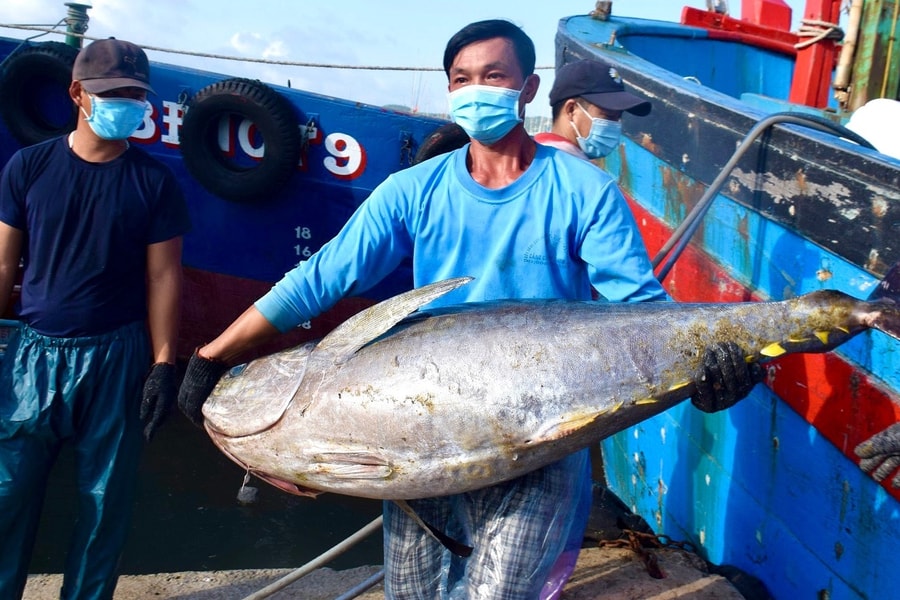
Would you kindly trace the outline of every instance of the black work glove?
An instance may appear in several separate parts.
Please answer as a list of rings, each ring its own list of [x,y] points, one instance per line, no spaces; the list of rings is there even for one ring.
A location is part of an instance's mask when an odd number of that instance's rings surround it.
[[[708,348],[704,355],[700,374],[694,381],[696,390],[691,399],[693,405],[704,412],[711,413],[727,409],[748,395],[754,386],[764,378],[764,369],[757,363],[746,363],[746,356],[742,349],[734,342],[722,342]]]
[[[178,404],[180,409],[195,426],[202,427],[203,422],[202,406],[221,377],[229,368],[224,362],[202,357],[195,351],[189,360],[181,386],[178,393]]]
[[[152,367],[144,382],[142,400],[139,414],[141,421],[145,424],[143,433],[147,442],[149,442],[170,411],[176,397],[175,365],[168,363],[155,363]]]
[[[857,456],[861,458],[860,468],[867,473],[871,474],[874,479],[880,482],[900,465],[900,423],[892,425],[856,446],[854,450]],[[900,489],[900,472],[892,479],[892,486]]]

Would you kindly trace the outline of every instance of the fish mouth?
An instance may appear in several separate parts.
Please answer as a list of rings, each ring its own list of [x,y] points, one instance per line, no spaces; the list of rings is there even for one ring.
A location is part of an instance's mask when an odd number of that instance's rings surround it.
[[[215,446],[233,462],[239,466],[248,473],[269,484],[276,488],[293,495],[314,498],[324,492],[302,487],[297,484],[260,471],[252,467],[229,451],[227,444],[229,437],[219,432],[205,420],[204,426],[208,434]]]

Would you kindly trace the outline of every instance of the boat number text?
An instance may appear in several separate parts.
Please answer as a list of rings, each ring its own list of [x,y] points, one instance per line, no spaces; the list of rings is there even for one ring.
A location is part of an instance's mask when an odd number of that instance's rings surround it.
[[[337,179],[350,180],[359,177],[365,171],[367,160],[366,151],[354,137],[346,133],[336,132],[324,136],[315,123],[300,126],[300,133],[305,141],[297,167],[301,170],[307,170],[309,165],[309,145],[321,145],[327,153],[320,164]],[[144,123],[130,138],[136,142],[149,144],[158,141],[169,147],[178,147],[180,129],[183,119],[182,105],[173,101],[162,101],[162,115],[154,104],[152,113],[145,117]],[[264,145],[253,123],[245,118],[235,126],[231,119],[223,118],[220,123],[218,139],[220,148],[227,156],[235,156],[238,149],[252,160],[262,160],[264,153]]]

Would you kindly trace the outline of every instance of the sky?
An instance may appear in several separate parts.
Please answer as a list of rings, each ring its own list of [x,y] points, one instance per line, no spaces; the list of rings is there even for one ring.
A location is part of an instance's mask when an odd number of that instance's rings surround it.
[[[560,18],[589,13],[594,7],[594,0],[460,0],[439,3],[433,0],[140,0],[78,0],[91,5],[88,37],[100,38],[113,36],[147,47],[235,57],[331,65],[415,68],[403,71],[357,70],[274,65],[195,57],[148,49],[150,61],[166,62],[223,73],[231,77],[247,77],[322,94],[379,106],[400,105],[428,113],[446,113],[447,80],[441,68],[444,47],[448,39],[466,24],[483,19],[505,18],[519,25],[535,42],[541,86],[538,95],[527,111],[528,116],[549,116],[548,94],[553,81],[554,39]],[[63,0],[1,0],[0,24],[53,25],[65,16],[67,9]],[[705,8],[707,0],[614,0],[613,15],[679,21],[682,5]],[[26,39],[36,33],[0,27],[0,36]],[[793,10],[795,28],[806,0],[786,0]],[[735,17],[740,13],[740,1],[727,3]],[[63,41],[63,37],[51,34],[39,39]]]

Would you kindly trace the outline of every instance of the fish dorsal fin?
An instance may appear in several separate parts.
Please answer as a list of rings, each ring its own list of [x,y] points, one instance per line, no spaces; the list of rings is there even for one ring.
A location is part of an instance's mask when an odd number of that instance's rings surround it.
[[[423,306],[471,281],[473,277],[459,277],[445,280],[414,289],[388,299],[360,312],[344,322],[323,338],[316,347],[309,359],[319,365],[324,361],[333,364],[339,364],[350,358],[357,350],[386,332],[399,322]]]
[[[409,315],[428,303],[471,281],[473,277],[461,277],[441,281],[397,295],[360,312],[344,322],[323,338],[311,353],[302,380],[289,401],[299,407],[301,416],[309,408],[318,389],[329,375],[330,368],[341,364],[350,358],[361,348],[387,331]]]

